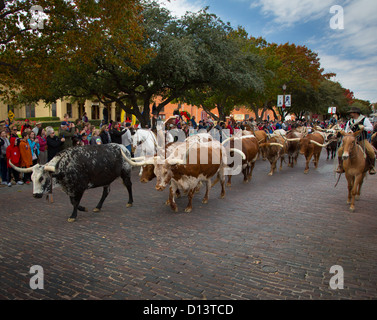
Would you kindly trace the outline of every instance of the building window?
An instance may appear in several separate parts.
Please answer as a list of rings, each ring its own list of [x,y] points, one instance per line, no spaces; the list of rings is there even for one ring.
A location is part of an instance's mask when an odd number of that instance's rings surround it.
[[[99,119],[99,105],[92,105],[91,110],[91,118],[94,119]]]
[[[57,115],[56,103],[52,103],[51,108],[52,113],[52,117],[56,117]]]
[[[79,103],[78,106],[79,115],[79,119],[83,119],[82,118],[85,111],[84,103]]]
[[[26,105],[25,110],[26,108],[26,118],[30,118],[35,117],[35,106],[31,104],[30,105]]]
[[[68,114],[69,118],[72,118],[72,107],[71,103],[67,103],[67,112],[66,113]]]

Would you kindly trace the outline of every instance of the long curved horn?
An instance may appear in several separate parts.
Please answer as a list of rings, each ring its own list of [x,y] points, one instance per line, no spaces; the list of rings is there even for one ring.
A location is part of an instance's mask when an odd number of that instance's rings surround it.
[[[262,147],[277,146],[281,147],[282,148],[285,146],[279,143],[263,143],[258,146]]]
[[[131,158],[132,161],[136,161],[145,160],[146,157],[144,156],[139,157]]]
[[[227,142],[233,138],[231,137],[228,138],[221,143],[223,145]]]
[[[223,145],[227,142],[233,138],[236,139],[252,138],[255,138],[255,135],[244,135],[246,136],[234,137],[230,137],[225,140],[221,143]]]
[[[235,148],[230,148],[230,151],[232,151],[241,155],[241,156],[244,161],[246,158],[245,154],[240,150]]]
[[[142,166],[148,164],[152,164],[155,162],[151,163],[150,161],[146,161],[138,162],[133,161],[127,157],[125,153],[121,150],[120,150],[123,157],[127,162],[133,166]]]
[[[44,168],[45,171],[53,172],[57,171],[56,170],[55,166],[46,165]]]
[[[166,160],[169,165],[176,165],[180,164],[181,165],[185,163],[184,160],[178,159],[174,159],[174,158],[172,159],[168,159]]]
[[[240,137],[241,139],[248,138],[255,138],[255,135],[247,135]]]
[[[36,167],[39,164],[34,165],[33,167],[25,168],[20,168],[16,166],[12,163],[10,159],[9,158],[9,163],[13,169],[19,172],[24,173],[28,173],[33,172],[35,166]]]
[[[285,141],[290,142],[297,142],[301,140],[301,138],[292,138],[290,139],[283,137],[285,140]]]
[[[310,143],[312,143],[316,145],[321,147],[325,147],[329,145],[333,140],[331,140],[327,143],[325,144],[321,144],[313,140],[310,140]]]

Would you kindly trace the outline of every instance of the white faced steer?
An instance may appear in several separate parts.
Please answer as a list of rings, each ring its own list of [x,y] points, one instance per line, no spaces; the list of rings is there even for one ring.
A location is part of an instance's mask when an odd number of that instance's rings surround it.
[[[129,158],[130,154],[124,146],[117,144],[98,145],[80,146],[64,150],[45,165],[36,165],[30,168],[25,169],[16,167],[10,162],[13,168],[21,172],[33,172],[32,176],[33,186],[33,196],[37,198],[41,198],[43,194],[51,192],[52,180],[61,186],[64,192],[67,193],[73,206],[73,211],[68,221],[71,222],[75,221],[77,217],[77,210],[82,211],[87,211],[87,209],[79,205],[85,190],[98,187],[103,187],[103,193],[99,202],[93,211],[98,212],[102,207],[103,203],[110,191],[110,185],[116,178],[121,177],[128,191],[129,199],[127,207],[132,206],[133,200],[132,194],[131,171],[132,161],[124,158],[124,154]]]

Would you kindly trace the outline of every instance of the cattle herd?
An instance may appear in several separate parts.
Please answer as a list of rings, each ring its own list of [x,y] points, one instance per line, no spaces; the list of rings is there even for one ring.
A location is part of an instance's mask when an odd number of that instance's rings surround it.
[[[132,206],[133,200],[132,194],[131,171],[132,167],[140,167],[140,181],[145,183],[156,179],[156,190],[160,191],[169,188],[169,195],[166,203],[174,212],[179,211],[175,199],[183,193],[187,195],[189,201],[184,212],[191,212],[193,196],[205,185],[205,193],[202,203],[208,203],[209,191],[219,181],[221,185],[221,198],[225,198],[225,183],[230,187],[232,175],[242,173],[245,184],[251,180],[255,162],[261,156],[270,163],[269,175],[273,175],[280,159],[280,170],[287,155],[288,167],[294,167],[300,154],[304,155],[306,161],[304,173],[308,173],[310,161],[313,157],[315,169],[317,168],[322,148],[327,148],[328,157],[334,158],[339,144],[343,139],[345,150],[350,154],[357,153],[361,162],[366,161],[361,148],[352,149],[352,135],[346,134],[339,128],[325,129],[316,128],[310,134],[305,126],[288,131],[277,130],[271,135],[262,130],[241,130],[221,142],[208,133],[198,133],[177,141],[168,138],[168,132],[162,131],[155,133],[145,129],[137,129],[141,135],[144,131],[145,137],[142,143],[134,138],[134,158],[122,144],[109,144],[72,147],[61,152],[45,165],[36,165],[30,168],[19,168],[10,163],[13,168],[21,172],[32,172],[33,190],[34,197],[41,198],[43,194],[51,194],[53,186],[60,185],[62,189],[70,198],[74,210],[67,221],[72,222],[76,220],[78,211],[88,211],[79,204],[86,189],[103,187],[102,196],[94,211],[99,212],[110,190],[110,184],[120,176],[129,194],[128,207]],[[361,184],[367,170],[365,165],[351,179],[348,168],[353,165],[349,162],[345,166],[349,192],[348,201],[351,205],[350,209],[354,211],[354,200],[360,193]],[[147,144],[150,136],[151,143]]]

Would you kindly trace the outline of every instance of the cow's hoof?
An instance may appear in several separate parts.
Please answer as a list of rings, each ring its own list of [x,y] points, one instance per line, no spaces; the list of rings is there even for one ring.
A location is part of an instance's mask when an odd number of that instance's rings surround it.
[[[351,205],[350,210],[352,212],[356,211],[355,210],[355,207],[352,207]]]
[[[70,222],[71,223],[76,221],[76,218],[68,218],[68,222]]]
[[[356,195],[355,198],[356,201],[359,201],[360,199],[360,195]]]
[[[208,199],[203,199],[202,202],[203,204],[207,204],[208,203]]]
[[[226,185],[227,187],[231,187],[231,183],[227,183]]]
[[[190,213],[192,210],[192,208],[186,208],[185,211],[186,213]]]
[[[167,200],[165,203],[165,205],[170,206],[170,200]]]
[[[270,172],[269,174],[268,172],[268,176],[272,176],[274,174]]]
[[[308,174],[309,170],[305,170],[304,173],[304,174]]]
[[[129,208],[127,207],[132,207],[133,204],[131,203],[127,203],[126,207]]]
[[[94,207],[93,212],[100,212],[100,209],[99,208],[95,208]]]

